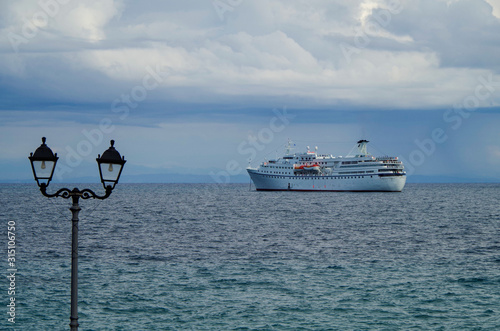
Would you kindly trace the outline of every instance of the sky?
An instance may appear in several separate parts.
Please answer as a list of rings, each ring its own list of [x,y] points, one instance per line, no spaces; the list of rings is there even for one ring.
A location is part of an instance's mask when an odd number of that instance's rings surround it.
[[[346,155],[360,138],[370,140],[368,151],[375,155],[399,156],[406,165],[409,181],[500,181],[500,0],[185,0],[181,1],[77,0],[0,0],[0,182],[33,181],[27,156],[41,144],[41,137],[47,137],[47,144],[59,157],[55,178],[58,182],[73,182],[90,178],[99,181],[95,157],[108,148],[110,139],[116,140],[115,148],[128,160],[120,181],[129,182],[204,180],[219,182],[249,181],[244,168],[282,154],[289,138],[299,152],[317,146],[320,153]]]

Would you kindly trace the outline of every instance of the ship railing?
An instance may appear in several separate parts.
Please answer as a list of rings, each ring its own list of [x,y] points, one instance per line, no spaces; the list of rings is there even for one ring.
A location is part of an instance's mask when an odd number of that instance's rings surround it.
[[[381,157],[376,157],[376,160],[386,161],[393,160],[398,160],[398,158],[397,157],[389,156],[379,156]]]
[[[384,164],[385,167],[390,168],[400,168],[403,166],[400,164]]]

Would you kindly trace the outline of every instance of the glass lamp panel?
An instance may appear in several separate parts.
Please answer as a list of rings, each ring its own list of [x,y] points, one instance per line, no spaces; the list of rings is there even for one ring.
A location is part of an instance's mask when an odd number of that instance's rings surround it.
[[[33,167],[35,171],[36,177],[39,179],[50,179],[55,163],[54,161],[33,161]]]
[[[115,182],[118,178],[122,165],[109,163],[100,163],[102,178],[103,181],[110,181]]]

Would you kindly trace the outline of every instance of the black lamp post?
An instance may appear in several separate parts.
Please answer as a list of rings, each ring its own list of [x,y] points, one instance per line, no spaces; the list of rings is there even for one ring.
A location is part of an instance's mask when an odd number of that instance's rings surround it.
[[[41,146],[36,149],[35,153],[31,153],[29,157],[35,179],[43,195],[49,198],[56,197],[61,197],[65,199],[72,198],[73,203],[70,209],[72,213],[72,246],[71,301],[71,309],[70,324],[71,330],[78,330],[78,245],[78,214],[81,209],[78,203],[80,198],[85,199],[93,198],[96,199],[105,199],[109,197],[116,184],[117,184],[126,160],[120,156],[119,152],[114,147],[114,140],[111,140],[111,145],[102,155],[98,155],[97,161],[102,184],[105,190],[105,194],[101,197],[89,189],[80,190],[77,188],[70,190],[64,187],[53,194],[47,193],[47,188],[52,178],[58,158],[45,143],[47,138],[43,137]]]

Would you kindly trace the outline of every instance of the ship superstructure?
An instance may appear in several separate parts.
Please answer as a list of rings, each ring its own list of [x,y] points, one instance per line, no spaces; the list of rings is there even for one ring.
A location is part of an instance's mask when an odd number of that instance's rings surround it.
[[[300,153],[292,153],[291,142],[289,142],[285,155],[280,158],[263,162],[258,168],[246,168],[257,190],[269,190],[273,191],[280,190],[305,191],[385,191],[398,192],[402,190],[406,181],[406,175],[402,162],[396,157],[387,156],[375,157],[367,153],[368,140],[361,140],[356,143],[358,151],[355,155],[343,157],[317,153],[317,147],[313,151],[307,146],[307,151]]]

